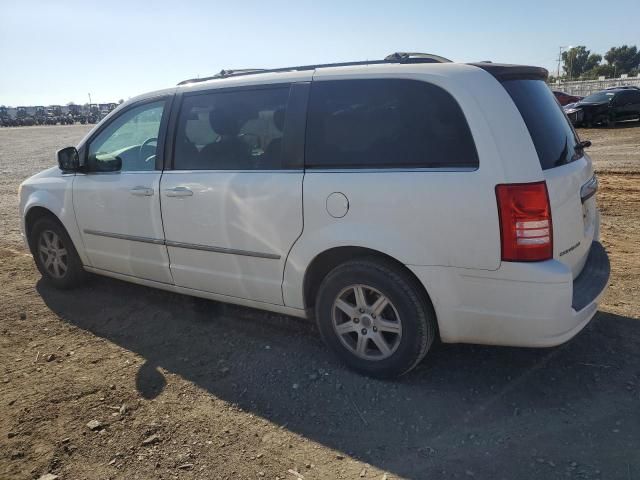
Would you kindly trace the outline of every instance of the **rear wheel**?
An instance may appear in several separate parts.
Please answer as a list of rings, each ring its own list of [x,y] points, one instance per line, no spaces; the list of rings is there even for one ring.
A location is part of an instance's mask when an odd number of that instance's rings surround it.
[[[435,315],[428,299],[412,277],[392,263],[377,259],[361,259],[347,262],[337,267],[328,274],[320,285],[316,302],[316,320],[323,339],[350,368],[365,374],[382,378],[400,376],[415,367],[425,355],[436,336]]]
[[[36,221],[31,230],[30,244],[36,265],[43,277],[56,288],[65,289],[72,288],[80,284],[86,275],[82,263],[72,242],[66,231],[59,222],[50,217],[45,217]]]

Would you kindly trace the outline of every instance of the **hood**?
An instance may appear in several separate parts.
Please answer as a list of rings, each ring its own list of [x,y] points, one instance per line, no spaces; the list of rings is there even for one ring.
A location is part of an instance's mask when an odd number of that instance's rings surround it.
[[[578,108],[588,106],[605,106],[609,104],[609,101],[593,102],[586,102],[580,101],[574,104],[574,108]]]

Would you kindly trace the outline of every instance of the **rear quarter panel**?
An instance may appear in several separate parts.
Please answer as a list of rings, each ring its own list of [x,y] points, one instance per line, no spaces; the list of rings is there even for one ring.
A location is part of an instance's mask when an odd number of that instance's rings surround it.
[[[331,171],[307,170],[304,179],[304,231],[292,249],[285,268],[283,290],[285,305],[304,309],[302,287],[306,268],[316,256],[328,249],[341,246],[360,246],[384,253],[407,265],[455,267],[496,271],[500,265],[500,235],[494,185],[511,181],[524,182],[541,180],[541,172],[535,150],[527,133],[528,142],[523,142],[523,134],[527,132],[520,114],[504,89],[491,75],[478,68],[464,65],[433,65],[428,69],[407,65],[394,67],[393,74],[380,67],[373,67],[365,73],[349,74],[348,69],[323,69],[314,76],[314,80],[349,78],[408,78],[427,81],[444,88],[458,101],[467,119],[479,156],[479,168],[473,171],[411,170],[343,170]],[[333,218],[327,213],[326,198],[333,192],[341,192],[348,198],[349,210],[343,218]],[[530,156],[537,159],[532,166]]]

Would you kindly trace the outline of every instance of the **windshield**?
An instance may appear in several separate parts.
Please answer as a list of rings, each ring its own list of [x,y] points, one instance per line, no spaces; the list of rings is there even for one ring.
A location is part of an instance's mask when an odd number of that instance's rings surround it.
[[[581,157],[578,138],[562,109],[557,102],[552,92],[542,80],[509,80],[502,83],[511,97],[519,111],[526,125],[538,155],[541,166],[543,170],[566,164]]]
[[[600,92],[593,94],[586,97],[580,102],[584,103],[596,103],[607,102],[611,100],[615,94],[614,92]]]

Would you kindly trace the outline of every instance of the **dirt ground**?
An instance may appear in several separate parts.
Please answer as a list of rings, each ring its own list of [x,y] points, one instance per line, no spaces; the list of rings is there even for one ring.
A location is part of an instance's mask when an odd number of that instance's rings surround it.
[[[95,276],[82,289],[59,293],[43,283],[20,240],[16,193],[20,181],[53,163],[55,149],[77,142],[90,127],[66,126],[0,129],[0,479],[36,479],[49,472],[62,479],[379,479],[404,478],[427,479],[640,479],[640,128],[580,130],[580,136],[595,143],[590,150],[602,185],[597,197],[602,211],[602,236],[612,260],[612,284],[594,321],[577,337],[561,347],[537,350],[440,344],[415,371],[394,383],[367,379],[345,370],[321,344],[312,325],[301,320],[202,301]],[[86,425],[94,419],[100,424],[94,431]]]

